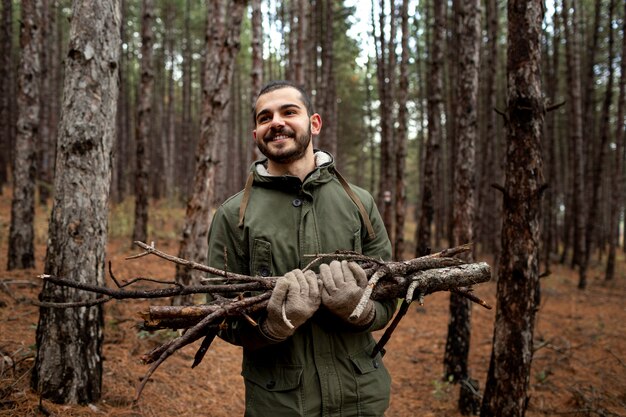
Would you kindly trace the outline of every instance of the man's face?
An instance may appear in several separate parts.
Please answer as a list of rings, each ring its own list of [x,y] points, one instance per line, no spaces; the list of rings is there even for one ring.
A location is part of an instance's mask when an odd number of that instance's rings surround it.
[[[290,87],[285,87],[265,93],[258,98],[255,108],[256,117],[255,122],[256,126],[253,135],[258,148],[269,160],[282,164],[287,164],[302,158],[308,149],[312,147],[311,140],[313,134],[318,134],[322,123],[319,115],[315,114],[309,117],[299,91]]]

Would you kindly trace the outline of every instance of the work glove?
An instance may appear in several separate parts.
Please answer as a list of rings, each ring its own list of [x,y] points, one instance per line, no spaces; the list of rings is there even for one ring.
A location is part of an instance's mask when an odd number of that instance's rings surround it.
[[[329,264],[324,264],[320,265],[320,274],[323,285],[321,292],[322,304],[331,312],[346,322],[361,327],[366,327],[374,320],[375,312],[374,304],[372,300],[368,300],[367,304],[359,318],[350,321],[349,317],[359,302],[361,298],[368,281],[365,271],[356,262],[338,261],[333,261]]]
[[[311,271],[302,272],[299,268],[286,274],[278,279],[274,288],[267,307],[267,317],[262,324],[262,331],[271,338],[277,340],[284,340],[293,334],[295,330],[310,318],[317,310],[321,301],[318,282],[316,274]],[[283,318],[283,304],[285,312],[285,316],[289,323]]]

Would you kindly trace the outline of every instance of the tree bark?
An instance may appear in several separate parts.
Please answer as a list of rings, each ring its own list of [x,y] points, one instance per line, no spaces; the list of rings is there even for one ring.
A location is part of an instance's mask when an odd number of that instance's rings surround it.
[[[2,8],[0,40],[0,145],[5,151],[0,153],[0,195],[2,195],[4,185],[8,183],[9,179],[9,174],[13,152],[13,138],[11,102],[11,87],[13,79],[12,59],[13,49],[12,45],[13,33],[12,27],[13,17],[13,9],[12,0],[3,0],[2,4]]]
[[[324,85],[323,100],[323,106],[320,110],[324,121],[324,129],[318,139],[318,144],[319,148],[327,151],[337,157],[337,126],[338,122],[336,81],[335,77],[334,52],[334,0],[326,0],[324,6],[324,35],[322,41],[322,77]]]
[[[221,162],[217,158],[216,142],[214,135],[222,123],[225,108],[230,98],[230,86],[235,58],[240,46],[240,37],[241,23],[246,3],[246,0],[236,0],[225,4],[217,0],[212,0],[208,6],[211,11],[206,29],[206,63],[203,76],[201,134],[196,153],[196,167],[192,194],[187,204],[185,221],[179,253],[179,257],[203,263],[207,255],[207,240],[211,216],[210,211],[214,193],[215,166]],[[186,284],[198,282],[200,275],[177,266],[176,281],[182,284]],[[173,301],[177,304],[189,303],[189,299],[179,298]],[[228,23],[224,20],[228,17]]]
[[[147,241],[148,217],[149,182],[150,164],[149,143],[151,135],[152,115],[152,101],[154,86],[153,44],[154,40],[152,26],[154,18],[154,8],[152,0],[142,0],[141,35],[141,67],[140,90],[137,105],[136,138],[135,206],[135,214],[132,241]]]
[[[400,74],[398,95],[397,99],[398,103],[398,125],[396,141],[396,176],[395,191],[396,197],[395,218],[395,234],[394,259],[404,259],[403,253],[405,249],[404,236],[404,230],[406,214],[405,162],[407,155],[408,129],[407,112],[406,106],[409,87],[408,73],[409,47],[408,0],[403,0],[401,8],[401,24],[402,38],[401,42],[402,52],[400,66]]]
[[[252,9],[251,26],[252,62],[250,76],[251,89],[250,102],[250,109],[254,108],[256,102],[256,98],[262,87],[263,81],[263,41],[261,0],[251,0]],[[248,140],[250,151],[250,155],[247,162],[251,163],[260,156],[254,141]],[[249,132],[254,131],[255,124],[251,117],[249,117]],[[250,138],[250,132],[245,136]]]
[[[584,242],[586,202],[584,191],[584,152],[582,118],[581,84],[580,77],[581,70],[580,57],[580,34],[578,30],[577,13],[577,8],[573,6],[571,18],[569,12],[569,4],[568,0],[563,0],[562,12],[563,16],[563,24],[566,42],[567,78],[568,90],[570,143],[572,148],[571,156],[573,183],[573,213],[574,221],[573,246],[574,250],[573,263],[577,263],[585,253]],[[583,290],[586,286],[586,277],[585,272],[581,267],[579,277],[578,287]]]
[[[380,0],[379,25],[379,33],[377,45],[377,71],[380,125],[380,160],[378,200],[378,206],[386,229],[391,239],[393,239],[394,203],[395,184],[394,133],[394,114],[393,101],[395,97],[395,69],[396,61],[395,44],[396,26],[395,7],[394,3],[390,1],[389,32],[389,40],[385,37],[386,29],[385,0]]]
[[[34,248],[34,232],[35,190],[37,166],[36,143],[40,139],[41,79],[41,53],[43,40],[42,31],[42,20],[43,4],[42,0],[27,0],[22,3],[22,9],[20,39],[20,44],[22,51],[19,68],[17,101],[18,105],[18,116],[13,169],[14,180],[8,252],[7,270],[31,268],[35,267]]]
[[[456,112],[457,133],[454,178],[454,237],[453,246],[462,242],[472,242],[474,238],[475,182],[475,146],[478,129],[477,111],[478,105],[478,79],[481,25],[480,20],[480,0],[463,0],[459,2],[456,20],[456,26],[458,31],[459,49],[456,94],[457,99]],[[450,299],[450,316],[444,361],[444,371],[446,379],[459,382],[469,378],[468,365],[471,307],[467,299],[452,292]],[[468,414],[473,412],[472,401],[465,398],[463,393],[459,403],[461,413]],[[470,251],[465,259],[471,262],[473,257]]]
[[[609,0],[609,6],[607,23],[608,37],[608,77],[602,110],[600,132],[600,138],[597,151],[595,152],[596,158],[590,162],[593,166],[592,171],[590,187],[591,195],[585,230],[585,251],[580,262],[580,276],[583,278],[586,274],[596,234],[596,227],[600,213],[600,196],[604,169],[604,165],[608,142],[610,111],[613,94],[614,72],[613,66],[614,52],[614,39],[612,26],[614,7],[614,0]]]
[[[415,256],[420,256],[430,251],[431,245],[431,229],[434,217],[435,197],[435,176],[439,169],[440,155],[440,145],[442,138],[443,84],[443,51],[442,47],[445,37],[445,6],[443,2],[434,0],[434,17],[432,41],[430,48],[430,60],[428,72],[427,98],[428,114],[428,135],[426,140],[424,158],[424,166],[422,180],[421,205],[420,215],[416,233],[416,249]]]
[[[49,227],[49,241],[44,269],[47,274],[63,276],[73,281],[104,285],[104,266],[107,231],[108,200],[111,171],[111,154],[115,132],[120,43],[119,24],[119,2],[115,0],[82,0],[73,2],[69,51],[66,61],[63,110],[59,130],[59,142],[55,178],[55,196]],[[103,313],[100,306],[90,308],[60,309],[41,308],[36,337],[37,352],[31,385],[44,397],[58,403],[87,403],[97,400],[101,394],[102,369]],[[57,288],[45,283],[39,298],[45,302],[65,302],[84,297],[73,290]]]
[[[619,92],[617,118],[618,123],[616,124],[615,139],[616,147],[614,157],[614,169],[612,177],[614,182],[614,186],[611,201],[609,228],[609,248],[605,276],[605,281],[610,281],[614,278],[616,249],[619,245],[619,218],[620,208],[623,202],[622,197],[624,193],[623,185],[624,137],[624,125],[618,121],[624,121],[626,102],[626,93],[625,89],[626,79],[626,36],[622,36],[621,72],[619,84]],[[622,20],[622,34],[626,26],[626,19]],[[623,16],[626,16],[626,2],[625,5],[625,12]]]
[[[528,390],[532,360],[535,317],[538,306],[539,274],[539,264],[538,259],[541,217],[541,196],[544,185],[541,140],[545,109],[541,86],[541,51],[543,4],[541,0],[511,0],[508,4],[507,98],[507,149],[504,194],[501,262],[497,287],[497,307],[491,359],[480,415],[485,417],[494,416],[524,416],[528,401]]]
[[[486,16],[487,40],[485,44],[485,62],[483,66],[485,74],[484,82],[483,113],[485,120],[484,135],[476,145],[480,147],[481,161],[478,199],[479,203],[478,209],[479,215],[477,223],[477,238],[481,243],[481,248],[484,252],[493,254],[496,259],[500,250],[499,243],[499,236],[498,219],[501,212],[501,206],[494,190],[490,184],[494,182],[501,183],[501,170],[499,146],[500,140],[495,110],[497,103],[498,47],[499,21],[497,0],[486,0]]]
[[[42,4],[40,33],[41,38],[40,53],[40,90],[39,138],[37,148],[37,178],[38,202],[44,207],[52,193],[52,188],[55,146],[56,142],[51,123],[53,113],[59,110],[53,106],[53,100],[54,94],[52,82],[54,77],[54,67],[53,62],[59,58],[55,50],[56,42],[55,36],[56,32],[55,21],[57,5],[51,0],[43,0]]]

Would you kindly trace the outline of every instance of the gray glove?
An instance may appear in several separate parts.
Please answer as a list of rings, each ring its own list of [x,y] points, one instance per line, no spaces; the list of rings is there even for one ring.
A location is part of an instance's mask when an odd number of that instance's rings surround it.
[[[303,273],[299,268],[286,274],[278,279],[274,288],[267,307],[267,318],[261,325],[262,331],[271,338],[278,340],[284,340],[293,334],[295,330],[310,318],[317,310],[321,301],[318,282],[316,274],[310,270]],[[288,324],[283,317],[283,304],[286,318],[291,323]]]
[[[329,265],[325,264],[320,265],[320,274],[323,285],[321,292],[322,304],[331,312],[345,321],[358,326],[367,326],[373,321],[375,314],[375,310],[373,301],[369,300],[360,317],[355,320],[348,319],[360,300],[368,281],[365,271],[356,262],[338,261],[332,261]]]

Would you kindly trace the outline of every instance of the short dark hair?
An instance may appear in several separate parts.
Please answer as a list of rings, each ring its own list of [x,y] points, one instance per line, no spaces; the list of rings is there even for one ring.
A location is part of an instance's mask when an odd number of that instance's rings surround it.
[[[273,80],[264,85],[259,92],[256,98],[255,103],[252,109],[253,123],[256,123],[256,103],[261,96],[265,94],[279,89],[286,88],[294,88],[300,93],[301,99],[306,108],[308,117],[314,114],[314,110],[311,98],[305,89],[298,85],[290,81],[286,80]]]

